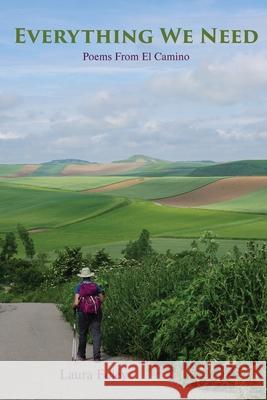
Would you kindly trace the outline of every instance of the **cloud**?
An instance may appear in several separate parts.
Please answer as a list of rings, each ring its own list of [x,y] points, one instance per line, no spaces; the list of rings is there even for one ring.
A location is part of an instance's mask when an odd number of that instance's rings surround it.
[[[136,111],[134,110],[129,110],[124,112],[118,113],[116,113],[112,115],[107,115],[104,119],[105,122],[113,128],[121,128],[129,126],[129,124],[131,124],[135,123],[136,117]]]
[[[218,134],[220,138],[225,139],[229,141],[246,141],[248,140],[259,141],[267,139],[267,124],[266,122],[266,126],[261,129],[260,131],[258,127],[255,127],[255,131],[254,129],[248,129],[246,128],[242,130],[243,129],[235,129],[231,128],[227,129],[217,129],[216,131]]]
[[[13,132],[4,132],[0,131],[0,140],[13,140],[21,138],[21,136]]]
[[[57,157],[68,158],[83,158],[95,161],[107,161],[127,156],[134,152],[151,154],[158,157],[176,160],[212,159],[217,160],[239,158],[260,158],[266,143],[267,122],[264,106],[256,104],[255,99],[266,98],[267,79],[264,72],[267,67],[267,56],[262,52],[254,55],[253,59],[246,54],[237,54],[228,61],[203,61],[199,67],[178,68],[175,73],[171,71],[154,74],[147,80],[147,75],[135,79],[117,80],[93,84],[90,80],[80,88],[57,88],[52,97],[51,93],[26,97],[16,108],[10,108],[5,111],[5,118],[0,119],[0,132],[1,145],[5,142],[14,143],[13,150],[23,162],[23,156],[29,162],[29,150],[34,157],[46,160]],[[11,146],[6,147],[6,151],[10,152]],[[14,139],[20,139],[20,144]]]
[[[5,92],[1,92],[0,95],[0,111],[5,110],[11,109],[21,104],[22,100],[21,96],[18,95],[13,93]]]
[[[224,104],[232,104],[241,101],[253,101],[255,97],[266,96],[267,84],[267,55],[264,51],[257,54],[251,53],[244,53],[236,54],[230,61],[224,61],[204,62],[197,67],[176,72],[177,73],[163,73],[155,75],[150,81],[148,87],[155,95],[174,99],[180,96],[186,101],[206,101],[207,103]]]

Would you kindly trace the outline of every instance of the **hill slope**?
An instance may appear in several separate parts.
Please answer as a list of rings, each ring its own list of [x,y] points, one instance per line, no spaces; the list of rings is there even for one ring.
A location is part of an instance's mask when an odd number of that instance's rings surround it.
[[[190,176],[262,176],[267,175],[267,160],[244,160],[240,161],[237,161],[200,167],[190,173]]]
[[[175,177],[174,176],[170,177],[143,178],[143,182],[136,185],[123,188],[115,188],[118,190],[109,191],[108,193],[109,195],[120,196],[130,198],[141,199],[146,200],[162,198],[178,195],[183,193],[190,192],[198,188],[206,185],[217,180],[217,178],[203,177],[199,178],[189,177]]]
[[[123,160],[119,160],[113,161],[113,163],[117,163],[134,162],[142,162],[149,163],[162,162],[163,160],[156,158],[148,156],[141,154],[137,154]]]
[[[159,200],[161,204],[179,207],[194,207],[227,201],[243,196],[263,188],[267,188],[267,177],[260,177],[232,177],[218,180],[205,186],[187,193],[177,196]]]

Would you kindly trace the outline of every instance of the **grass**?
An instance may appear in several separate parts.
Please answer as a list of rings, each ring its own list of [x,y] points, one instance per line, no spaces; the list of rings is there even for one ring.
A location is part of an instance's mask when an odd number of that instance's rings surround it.
[[[192,238],[187,239],[183,238],[170,238],[155,237],[151,238],[152,246],[155,250],[159,252],[164,253],[168,250],[170,250],[174,253],[178,253],[190,249],[190,246],[193,240]],[[84,246],[82,249],[84,253],[89,253],[94,254],[103,247],[113,258],[118,258],[122,256],[121,252],[125,247],[128,241],[123,241],[115,243],[109,243],[90,246]],[[218,239],[219,247],[218,251],[218,255],[221,256],[227,252],[232,250],[235,245],[243,252],[246,248],[247,240],[242,240],[222,239]],[[257,243],[265,243],[262,241],[257,241]]]
[[[168,243],[171,243],[171,248],[175,247],[177,238],[181,239],[180,245],[184,246],[183,240],[200,237],[205,230],[212,230],[222,239],[267,239],[267,215],[249,212],[236,212],[223,210],[180,208],[160,206],[148,201],[136,200],[126,200],[122,198],[98,194],[86,194],[77,192],[20,186],[16,185],[12,186],[0,183],[0,209],[1,217],[0,232],[14,231],[19,222],[29,229],[38,228],[47,228],[47,230],[34,234],[34,240],[38,251],[50,251],[68,246],[78,246],[96,248],[115,245],[114,251],[120,250],[120,243],[136,238],[143,228],[149,229],[156,242],[158,249],[167,249]],[[173,189],[173,183],[183,182],[183,190],[188,190],[201,181],[194,179],[190,180],[183,178],[168,178],[164,180],[158,179],[145,181],[148,187],[144,186],[143,196],[169,194]],[[87,180],[84,176],[79,182],[72,176],[68,184],[73,188]],[[261,201],[263,207],[265,191],[261,191]],[[143,184],[135,186],[141,188]],[[99,176],[94,178],[99,180]],[[259,191],[255,195],[259,196]]]
[[[247,195],[231,200],[223,202],[212,204],[201,208],[215,209],[220,210],[228,210],[258,213],[267,213],[267,187],[262,189],[258,190]]]
[[[214,210],[192,209],[181,209],[169,207],[160,207],[152,203],[139,201],[133,201],[128,205],[112,210],[106,214],[100,215],[96,218],[85,220],[72,225],[36,234],[34,237],[38,250],[47,251],[56,248],[61,248],[66,245],[71,246],[92,246],[99,245],[104,248],[106,243],[115,243],[131,239],[135,239],[143,228],[147,229],[151,232],[152,236],[179,238],[185,238],[200,237],[205,230],[212,230],[219,235],[220,238],[231,238],[247,239],[252,238],[267,239],[267,233],[266,228],[267,220],[267,216],[254,214],[238,213]]]
[[[0,178],[0,182],[10,185],[17,185],[38,187],[58,189],[65,190],[78,191],[95,188],[107,185],[125,180],[128,178],[118,176],[114,177],[104,176],[97,177],[81,176],[65,176],[63,177],[42,176],[38,177],[32,177],[10,178],[8,180],[4,178]]]
[[[14,229],[19,222],[29,229],[36,228],[53,228],[67,224],[74,223],[81,220],[103,212],[122,203],[122,200],[110,197],[98,195],[89,195],[71,192],[55,191],[42,189],[42,190],[20,187],[11,187],[0,185],[0,196],[1,200],[0,207],[1,221],[0,228],[1,232],[9,231]]]
[[[17,173],[23,168],[23,164],[0,164],[0,176],[11,176]]]
[[[157,178],[150,178],[146,180],[142,183],[123,189],[116,190],[108,192],[109,196],[111,194],[119,196],[123,196],[131,198],[137,198],[146,200],[149,199],[154,199],[173,196],[184,193],[189,192],[193,190],[206,185],[219,179],[220,178],[210,177],[195,178],[189,177],[161,177]]]

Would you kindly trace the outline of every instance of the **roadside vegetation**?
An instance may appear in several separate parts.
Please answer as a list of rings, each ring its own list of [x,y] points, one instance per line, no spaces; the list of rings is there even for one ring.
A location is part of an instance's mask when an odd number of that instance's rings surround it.
[[[236,247],[222,256],[218,256],[218,243],[214,234],[208,230],[199,240],[194,240],[186,251],[158,253],[153,249],[149,232],[144,229],[137,240],[130,241],[123,250],[121,257],[115,260],[102,248],[95,255],[83,254],[80,247],[67,247],[63,250],[58,251],[53,262],[48,261],[47,254],[36,254],[33,241],[26,229],[20,225],[15,232],[6,233],[2,238],[0,244],[0,301],[18,302],[18,301],[56,302],[68,321],[72,321],[73,315],[71,307],[73,296],[73,290],[78,281],[76,274],[83,266],[89,266],[96,274],[96,280],[106,291],[106,300],[104,304],[103,337],[105,350],[111,354],[129,354],[141,359],[154,360],[212,359],[229,360],[243,359],[250,360],[267,359],[267,252],[264,244],[248,243],[245,251],[241,251]],[[24,250],[24,256],[17,257],[18,241]]]

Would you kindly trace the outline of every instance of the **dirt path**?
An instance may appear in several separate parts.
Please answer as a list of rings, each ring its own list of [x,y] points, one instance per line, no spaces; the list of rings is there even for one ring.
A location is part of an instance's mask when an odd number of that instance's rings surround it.
[[[27,231],[32,234],[46,232],[44,231],[48,231],[48,230],[47,228],[34,228]]]
[[[94,193],[98,193],[115,190],[127,188],[144,182],[144,178],[137,178],[133,179],[130,179],[115,183],[107,185],[92,189],[89,189],[82,192]]]
[[[157,203],[179,207],[193,207],[225,201],[237,198],[263,188],[267,186],[267,176],[262,176],[256,177],[235,177],[222,179],[188,193],[169,198],[155,200]]]

